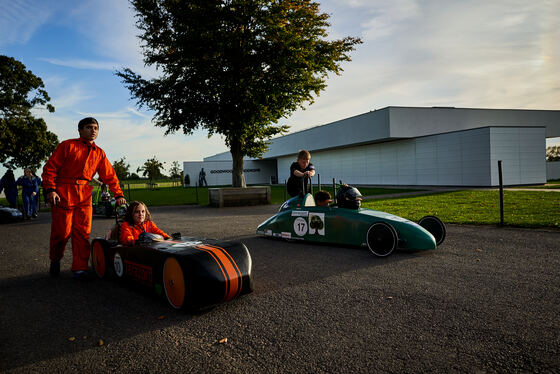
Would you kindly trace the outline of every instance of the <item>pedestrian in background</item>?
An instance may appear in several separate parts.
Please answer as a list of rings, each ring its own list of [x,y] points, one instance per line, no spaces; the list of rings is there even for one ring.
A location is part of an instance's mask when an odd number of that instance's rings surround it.
[[[10,168],[0,180],[0,193],[4,191],[7,201],[11,208],[17,208],[17,202],[18,190],[15,178],[12,170]]]
[[[33,214],[34,200],[34,196],[37,195],[37,180],[33,178],[32,171],[27,167],[24,171],[24,175],[17,180],[16,184],[22,186],[22,198],[24,211],[23,212],[24,219],[30,219]]]

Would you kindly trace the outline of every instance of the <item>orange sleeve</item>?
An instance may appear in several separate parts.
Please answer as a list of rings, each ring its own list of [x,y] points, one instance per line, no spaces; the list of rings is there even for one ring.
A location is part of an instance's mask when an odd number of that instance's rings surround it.
[[[129,246],[134,244],[135,240],[133,229],[128,222],[122,222],[120,230],[119,241],[122,245]]]
[[[98,170],[99,177],[104,183],[108,185],[110,189],[113,193],[115,197],[125,197],[120,187],[119,182],[113,167],[107,158],[104,152],[102,152],[102,155]]]
[[[159,229],[155,223],[156,222],[151,221],[147,221],[149,222],[149,232],[156,234],[162,235],[163,237],[167,239],[171,237],[163,231],[164,230]]]
[[[55,179],[57,178],[59,168],[61,167],[66,158],[67,142],[63,142],[58,145],[43,168],[42,178],[43,184],[43,188],[46,190],[52,189],[56,189]]]

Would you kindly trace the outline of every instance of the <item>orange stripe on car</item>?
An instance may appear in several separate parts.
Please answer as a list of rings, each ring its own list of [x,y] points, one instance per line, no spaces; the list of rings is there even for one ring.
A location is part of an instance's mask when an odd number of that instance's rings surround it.
[[[240,295],[242,288],[242,276],[238,266],[233,258],[224,248],[216,246],[210,245],[206,245],[221,251],[229,260],[231,264],[232,264],[235,271],[235,274],[231,274],[234,276],[230,276],[230,280],[234,281],[236,280],[238,281],[237,290],[232,297],[236,297]]]
[[[225,300],[228,294],[229,281],[228,277],[227,277],[223,266],[221,262],[216,256],[212,250],[202,245],[201,245],[194,247],[197,249],[207,253],[213,258],[221,272],[226,282],[226,288],[224,296],[224,300]]]
[[[231,256],[223,248],[209,245],[198,245],[196,248],[203,250],[212,255],[212,256],[217,263],[224,274],[224,278],[226,281],[226,288],[224,297],[224,301],[228,301],[239,295],[241,291],[241,279],[239,269]]]

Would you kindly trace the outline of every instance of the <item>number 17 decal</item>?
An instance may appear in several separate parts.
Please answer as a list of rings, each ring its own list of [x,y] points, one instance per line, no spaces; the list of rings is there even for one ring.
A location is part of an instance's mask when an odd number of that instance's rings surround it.
[[[299,217],[294,220],[293,228],[294,226],[294,232],[299,236],[303,236],[307,233],[308,227],[307,221],[303,218]]]

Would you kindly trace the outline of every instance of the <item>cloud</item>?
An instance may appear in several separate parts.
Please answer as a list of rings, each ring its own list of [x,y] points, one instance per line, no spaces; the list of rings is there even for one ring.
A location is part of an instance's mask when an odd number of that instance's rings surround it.
[[[365,42],[350,54],[353,61],[341,64],[344,70],[341,76],[330,75],[327,88],[307,110],[299,110],[280,122],[290,124],[293,131],[331,122],[387,106],[441,106],[501,108],[558,109],[560,96],[560,2],[543,0],[447,1],[421,0],[322,0],[320,9],[330,15],[329,39],[338,39],[347,36],[360,36]],[[152,126],[150,113],[131,108],[127,95],[122,95],[111,71],[124,65],[147,78],[156,75],[153,69],[144,67],[133,12],[127,1],[99,0],[82,0],[78,3],[67,0],[17,0],[0,4],[0,33],[3,43],[25,43],[41,27],[52,24],[77,33],[73,38],[91,51],[91,58],[85,61],[82,54],[73,58],[72,54],[43,56],[46,67],[65,66],[80,70],[61,77],[49,70],[43,77],[57,112],[46,116],[48,125],[63,139],[77,136],[76,126],[80,116],[93,115],[103,123],[99,141],[112,160],[125,156],[130,163],[140,163],[154,155],[164,162],[195,160],[228,150],[220,137],[207,138],[204,130],[188,137],[180,133],[163,137],[164,129]],[[107,78],[106,92],[91,83],[93,79],[100,80]],[[85,113],[91,107],[96,113]],[[39,70],[30,64],[29,69]]]
[[[19,44],[26,44],[38,28],[45,24],[54,11],[41,1],[17,0],[10,1],[4,1],[0,2],[0,45]]]
[[[402,30],[406,30],[411,22],[421,16],[420,7],[415,0],[385,0],[383,1],[377,1],[372,4],[368,4],[364,2],[355,1],[355,7],[361,8],[365,7],[371,15],[370,20],[362,24],[363,30],[362,34],[365,41],[389,37]]]
[[[139,38],[137,36],[140,32],[135,25],[134,13],[128,1],[101,0],[86,0],[73,7],[70,13],[70,21],[74,28],[91,42],[96,54],[107,57],[118,62],[112,68],[125,66],[140,74],[150,77],[157,76],[155,69],[144,67],[142,51]],[[82,27],[85,23],[89,27]]]
[[[149,118],[137,122],[130,116],[126,118],[117,117],[112,118],[106,117],[100,120],[101,128],[98,142],[105,151],[112,161],[125,157],[134,170],[148,159],[155,156],[158,160],[166,162],[165,167],[169,168],[172,161],[195,161],[200,160],[204,157],[227,151],[222,139],[218,135],[208,139],[206,131],[199,131],[189,137],[179,133],[164,136],[164,128],[155,127]]]
[[[54,95],[50,103],[55,106],[57,112],[63,112],[67,110],[72,110],[78,106],[78,104],[82,103],[95,98],[95,95],[83,88],[79,83],[64,86],[62,90],[58,88],[57,92],[63,92],[63,94],[55,96]]]
[[[113,71],[121,67],[122,63],[114,62],[95,61],[82,59],[68,59],[68,60],[52,58],[39,58],[39,60],[47,62],[54,65],[69,67],[77,69],[102,70],[106,70]]]
[[[560,3],[547,1],[446,1],[364,1],[325,0],[321,7],[331,14],[332,33],[340,37],[355,34],[357,23],[364,42],[350,54],[353,61],[343,64],[344,71],[341,76],[330,76],[327,88],[306,111],[299,110],[280,122],[291,124],[293,131],[331,122],[386,106],[447,106],[493,108],[557,109],[560,98],[560,30]],[[348,26],[353,19],[355,26]]]
[[[133,172],[147,160],[155,156],[159,160],[166,163],[164,167],[167,172],[173,161],[177,161],[182,165],[182,161],[200,161],[205,157],[228,151],[222,137],[216,135],[208,139],[206,131],[196,131],[193,135],[189,136],[179,133],[163,136],[165,129],[154,126],[149,115],[126,108],[112,112],[105,112],[89,113],[83,112],[41,113],[47,124],[48,130],[55,133],[60,141],[79,137],[77,126],[78,120],[83,117],[92,115],[100,122],[100,129],[99,136],[96,142],[106,153],[111,163],[124,157],[131,166],[130,171]]]

